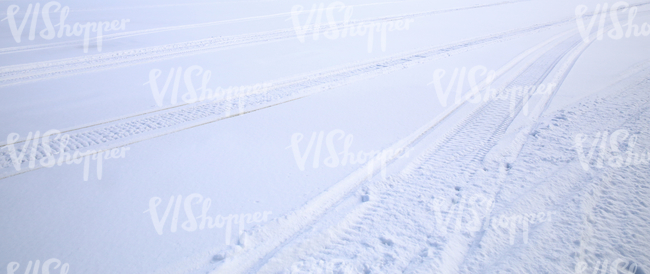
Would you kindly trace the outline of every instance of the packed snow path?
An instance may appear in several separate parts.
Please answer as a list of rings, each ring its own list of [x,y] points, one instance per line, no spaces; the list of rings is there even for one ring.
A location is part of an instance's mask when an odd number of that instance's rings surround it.
[[[352,194],[359,203],[338,216],[320,219],[313,229],[303,231],[246,270],[254,273],[574,273],[574,266],[610,269],[607,265],[598,266],[604,258],[628,266],[634,263],[638,274],[649,258],[643,251],[650,247],[647,240],[638,246],[628,245],[618,252],[627,256],[623,260],[614,252],[616,243],[611,241],[622,229],[637,239],[647,239],[650,234],[643,229],[650,211],[641,198],[635,198],[633,203],[625,203],[631,197],[647,197],[648,187],[638,183],[650,174],[646,167],[641,166],[615,170],[613,175],[607,172],[584,173],[578,159],[572,137],[580,131],[579,126],[595,123],[602,117],[608,117],[601,129],[625,128],[633,132],[648,131],[649,107],[644,106],[650,98],[637,83],[632,87],[616,97],[603,99],[587,110],[584,103],[574,108],[583,113],[561,111],[548,121],[531,125],[536,129],[530,133],[530,127],[517,136],[524,144],[509,151],[513,159],[505,159],[497,146],[516,117],[526,119],[522,111],[526,97],[517,96],[514,116],[510,99],[490,101],[466,118],[408,169],[397,176],[383,180],[379,178],[366,183]],[[584,47],[580,35],[573,35],[544,53],[512,81],[508,87],[538,86],[558,67],[571,67]],[[214,273],[226,273],[233,270],[245,271],[227,260],[224,266],[218,267]],[[623,225],[630,216],[639,224],[636,228]],[[594,211],[594,204],[603,205]]]
[[[650,273],[649,191],[650,110],[650,58],[645,37],[609,39],[613,25],[607,13],[593,15],[602,3],[577,1],[503,0],[460,0],[456,2],[417,0],[374,2],[355,0],[344,5],[356,8],[353,24],[382,24],[394,21],[414,21],[409,31],[391,32],[387,50],[370,52],[372,35],[325,40],[325,31],[348,28],[342,20],[331,21],[327,28],[304,24],[305,43],[292,25],[292,1],[264,0],[167,4],[96,3],[77,0],[70,19],[83,20],[133,15],[134,28],[104,36],[104,52],[82,53],[80,40],[28,41],[29,26],[24,29],[23,44],[14,43],[7,31],[2,42],[0,76],[3,131],[20,139],[15,142],[0,140],[0,214],[7,225],[0,226],[0,268],[16,273],[46,271],[45,260],[66,263],[72,273],[228,273]],[[354,152],[384,150],[374,158],[358,163],[303,169],[290,149],[295,135],[335,129],[355,137]],[[265,82],[271,85],[262,93],[176,104],[182,69],[190,66],[212,71],[219,87]],[[82,163],[80,151],[130,149],[127,157],[102,170],[99,153],[96,178],[87,182],[89,163],[42,168],[41,163],[49,153],[41,138],[28,144],[32,132],[43,133],[50,128],[70,135],[66,143],[51,142],[55,155],[61,148]],[[472,66],[495,71],[495,81],[483,80],[477,90],[449,83],[447,105],[430,82],[431,72],[456,70]],[[162,71],[163,82],[169,68],[168,85],[175,78],[171,105],[159,103],[161,97],[150,84],[153,71]],[[221,226],[187,227],[209,199],[213,204],[208,214],[224,221]],[[650,20],[648,1],[631,1],[629,10],[642,31]],[[262,211],[265,220],[225,226],[227,215],[240,221]],[[583,17],[591,34],[576,24],[576,12],[582,4],[589,6]],[[475,102],[472,96],[454,98],[455,89],[465,95],[502,91]],[[509,93],[543,85],[550,87],[542,94]],[[619,24],[628,23],[627,11],[620,11]],[[313,160],[323,160],[326,149],[327,142]],[[6,32],[8,20],[1,20],[0,27]],[[191,203],[199,195],[204,205]],[[157,211],[151,203],[163,200]],[[621,158],[608,157],[608,150]],[[595,39],[600,31],[606,39]]]
[[[317,92],[395,71],[405,69],[415,65],[474,49],[488,44],[501,42],[555,26],[568,23],[568,20],[537,25],[463,41],[449,45],[421,50],[359,64],[352,64],[348,66],[300,76],[290,79],[276,81],[269,92],[232,99],[193,103],[180,105],[128,116],[114,120],[102,122],[64,131],[72,134],[64,151],[72,151],[83,148],[97,148],[101,150],[108,150],[163,135],[255,111],[301,98]],[[0,178],[20,174],[11,168],[12,163],[8,150],[1,150],[0,157]],[[39,145],[35,157],[39,161],[45,154],[42,145]],[[60,143],[55,140],[51,144],[55,152],[59,150]],[[27,163],[30,159],[24,159],[23,164]],[[23,146],[23,141],[15,143]],[[25,173],[34,169],[25,169]],[[17,153],[23,151],[18,147]]]

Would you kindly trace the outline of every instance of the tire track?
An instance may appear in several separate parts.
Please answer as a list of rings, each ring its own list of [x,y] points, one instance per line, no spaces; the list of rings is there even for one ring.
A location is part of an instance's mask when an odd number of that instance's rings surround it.
[[[287,16],[291,15],[291,12],[283,12],[285,13],[280,13],[256,16],[233,19],[223,20],[201,23],[164,27],[116,33],[105,35],[102,36],[102,40],[106,41],[155,33],[189,29],[214,26],[231,23],[253,21],[282,16]],[[0,48],[0,54],[10,54],[29,51],[44,50],[63,47],[81,45],[85,40],[76,40],[74,41],[58,42],[41,45],[33,45],[12,47]],[[222,2],[218,3],[197,3],[175,4],[135,7],[129,7],[86,10],[72,10],[69,12],[115,10],[124,9],[143,8],[162,7],[185,6],[199,4],[207,4],[211,5],[224,3]],[[398,3],[400,2],[384,2],[382,3],[372,3],[368,4],[352,5],[354,7]],[[97,37],[88,39],[91,43],[97,40]],[[6,12],[5,14],[0,14],[0,16],[6,16]],[[252,1],[256,2],[260,1]]]
[[[146,63],[238,47],[278,41],[295,38],[295,32],[293,28],[287,28],[272,31],[205,39],[165,45],[106,53],[87,56],[0,67],[0,87],[74,75],[131,66]],[[421,17],[450,12],[508,4],[526,0],[518,0],[482,5],[443,10],[439,10],[370,19],[350,22],[351,24],[368,23],[378,23],[404,19]],[[311,35],[316,32],[321,33],[329,30],[329,26],[322,26],[322,29],[314,29],[313,25],[307,29],[305,36]],[[104,40],[125,36],[140,35],[136,33],[127,34],[119,33],[104,36]],[[340,30],[347,26],[342,22],[338,22],[334,27]],[[571,18],[555,22],[558,24],[568,22]],[[148,33],[146,29],[143,34]]]
[[[336,203],[348,195],[369,177],[365,168],[374,168],[374,172],[378,172],[376,158],[370,163],[349,175],[349,176],[309,202],[304,206],[282,218],[277,224],[270,224],[260,231],[252,232],[251,236],[246,237],[247,246],[256,246],[252,248],[247,248],[234,251],[224,251],[229,259],[210,273],[240,273],[258,270],[264,266],[265,262],[269,262],[277,253],[283,251],[283,247],[294,240],[300,235],[304,233],[327,212],[333,208]],[[390,149],[395,151],[411,145],[457,110],[459,106],[453,107],[441,114],[432,121],[409,136],[394,144]],[[563,35],[558,35],[520,55],[497,72],[498,77],[509,70],[525,58]],[[281,259],[272,259],[275,261],[282,261]]]
[[[377,59],[373,61],[304,76],[285,82],[280,86],[273,89],[266,94],[253,95],[239,100],[238,105],[239,112],[231,115],[231,108],[236,104],[231,101],[223,101],[189,105],[182,108],[153,112],[143,117],[140,113],[136,118],[120,120],[113,124],[107,123],[98,124],[98,128],[76,133],[70,131],[70,142],[65,146],[64,151],[74,151],[84,148],[109,146],[108,149],[119,147],[225,119],[270,107],[295,100],[325,90],[399,70],[490,44],[505,41],[561,24],[563,22],[552,22],[463,41],[440,47],[435,47],[385,58]],[[18,172],[11,171],[11,159],[8,149],[0,151],[0,179],[30,171],[35,169],[28,169]],[[35,154],[37,160],[45,156],[44,148],[39,144]],[[54,151],[58,151],[63,144],[55,141],[50,145]],[[23,159],[22,165],[26,163],[29,159]]]
[[[315,262],[329,258],[343,258],[348,267],[333,270],[367,273],[386,272],[392,273],[403,272],[415,272],[419,269],[429,273],[450,273],[462,258],[462,254],[451,254],[449,246],[457,248],[464,242],[472,239],[472,235],[450,236],[446,233],[437,233],[431,201],[432,197],[452,199],[459,199],[467,193],[460,189],[471,188],[483,169],[483,158],[498,141],[517,115],[511,118],[509,102],[500,100],[487,102],[459,125],[438,145],[426,154],[413,172],[378,184],[380,199],[346,218],[340,225],[323,234],[335,235],[305,244],[307,251],[312,251],[308,258],[294,265],[301,270],[311,273],[322,270]],[[555,47],[538,59],[513,81],[509,86],[518,86],[536,84],[544,80],[560,60],[581,42],[580,36],[574,36]],[[376,219],[396,224],[385,228],[375,226]],[[518,95],[516,112],[523,110],[524,96]],[[279,270],[262,268],[260,272],[265,273]],[[312,243],[321,243],[320,248],[313,250]],[[296,253],[304,254],[305,250]],[[450,193],[458,195],[445,195]]]

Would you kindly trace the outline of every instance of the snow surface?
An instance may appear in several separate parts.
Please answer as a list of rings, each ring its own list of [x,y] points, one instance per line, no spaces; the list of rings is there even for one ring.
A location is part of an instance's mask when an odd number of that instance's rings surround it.
[[[376,31],[369,51],[368,35],[327,39],[328,19],[323,11],[323,30],[307,29],[303,42],[294,27],[292,13],[301,4],[305,11],[297,17],[304,24],[312,7],[327,7],[334,2],[270,0],[214,1],[92,1],[66,0],[59,3],[70,8],[66,24],[129,19],[123,30],[106,31],[100,52],[92,38],[85,54],[83,36],[44,39],[38,34],[45,26],[42,15],[37,18],[35,40],[28,39],[33,17],[27,19],[19,44],[14,40],[8,18],[0,22],[0,212],[0,272],[15,273],[139,273],[645,273],[650,271],[650,158],[650,56],[648,36],[613,39],[607,33],[616,27],[609,13],[595,15],[592,31],[580,32],[575,10],[586,5],[585,25],[603,1],[549,0],[470,0],[448,1],[406,0],[346,0],[334,9],[335,25],[342,31],[345,8],[353,7],[350,24],[406,23],[409,29],[387,31],[384,44]],[[189,78],[197,90],[206,71],[212,72],[206,86],[214,91],[243,86],[264,87],[211,100],[186,101],[185,71],[196,68]],[[639,10],[632,21],[641,27],[650,22],[650,2],[632,0],[626,2],[607,2],[608,7],[624,3],[629,9],[616,12],[625,32],[630,8]],[[21,7],[15,17],[20,26],[28,6],[37,2],[0,0],[0,18],[7,18],[13,4]],[[476,84],[451,82],[454,71],[468,71],[478,67],[494,73],[477,74]],[[60,148],[78,161],[47,166],[48,154],[58,159]],[[158,102],[150,80],[158,69],[158,91],[170,80],[166,95]],[[543,86],[547,92],[525,95],[507,90]],[[51,130],[58,130],[50,139],[53,154],[34,133],[42,136]],[[503,91],[504,99],[484,99],[487,90]],[[365,158],[355,163],[342,161],[346,151]],[[201,224],[201,211],[221,225]],[[174,77],[179,77],[178,100],[173,104]],[[436,71],[444,71],[443,77],[436,86]],[[52,22],[58,22],[59,12],[51,12]],[[605,31],[603,40],[598,38],[599,25]],[[92,157],[75,153],[102,152]],[[447,101],[440,100],[449,86]],[[479,102],[466,95],[481,95]]]

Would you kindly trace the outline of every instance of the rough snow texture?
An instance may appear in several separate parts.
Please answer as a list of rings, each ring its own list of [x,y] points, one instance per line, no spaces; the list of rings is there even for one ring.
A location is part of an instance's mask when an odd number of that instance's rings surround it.
[[[131,18],[126,30],[105,35],[102,52],[96,52],[93,39],[85,55],[78,37],[49,40],[27,40],[31,19],[27,20],[22,43],[15,43],[6,19],[0,23],[0,138],[0,218],[0,268],[21,273],[56,259],[72,273],[650,273],[650,229],[650,57],[648,36],[610,39],[608,31],[617,27],[607,16],[595,17],[593,29],[581,31],[575,19],[577,6],[586,5],[585,24],[601,1],[427,1],[423,0],[342,2],[354,9],[353,24],[381,24],[396,20],[412,20],[409,30],[389,32],[383,45],[380,31],[374,34],[374,51],[368,52],[368,36],[326,39],[325,32],[347,28],[340,9],[334,22],[319,30],[309,26],[301,43],[292,24],[292,0],[184,2],[170,0],[105,3],[71,0],[68,23]],[[170,104],[170,90],[159,107],[147,82],[153,68],[163,71],[157,85],[162,86],[170,68],[198,66],[213,73],[208,88],[271,83],[263,93],[217,101]],[[84,165],[43,166],[38,162],[50,152],[42,145],[22,147],[29,132],[44,133],[53,128],[71,136],[65,147],[57,139],[50,144],[54,151],[103,151],[128,146],[126,157],[104,162],[103,179],[82,180]],[[156,216],[162,216],[170,196],[195,194],[211,199],[210,217],[269,212],[269,221],[198,230],[184,229],[189,207],[196,218],[202,210],[200,203],[176,203],[159,233],[148,205],[153,196],[161,199]],[[338,129],[355,137],[349,151],[383,151],[362,163],[328,167],[329,139],[308,153],[303,171],[289,146],[295,133],[304,134],[299,150],[305,154],[310,135]],[[475,90],[468,81],[451,83],[453,71],[478,66],[494,71],[494,79],[479,74]],[[650,21],[649,2],[631,1],[638,27]],[[445,104],[430,77],[438,68],[447,71],[442,86],[450,91]],[[553,85],[546,94],[506,93],[512,89]],[[505,99],[472,100],[470,95],[484,95],[488,89],[500,90]],[[0,1],[1,18],[13,3],[24,11],[29,1]],[[13,152],[4,137],[12,133],[20,136]],[[313,2],[305,2],[300,21],[305,22]],[[17,171],[11,153],[24,153]],[[334,138],[336,154],[342,150],[343,140]],[[620,23],[629,20],[627,11],[618,13]],[[180,81],[179,98],[186,92],[185,82]],[[194,87],[200,86],[201,77],[194,75]],[[605,39],[598,39],[601,25]],[[37,162],[30,167],[31,154]]]

